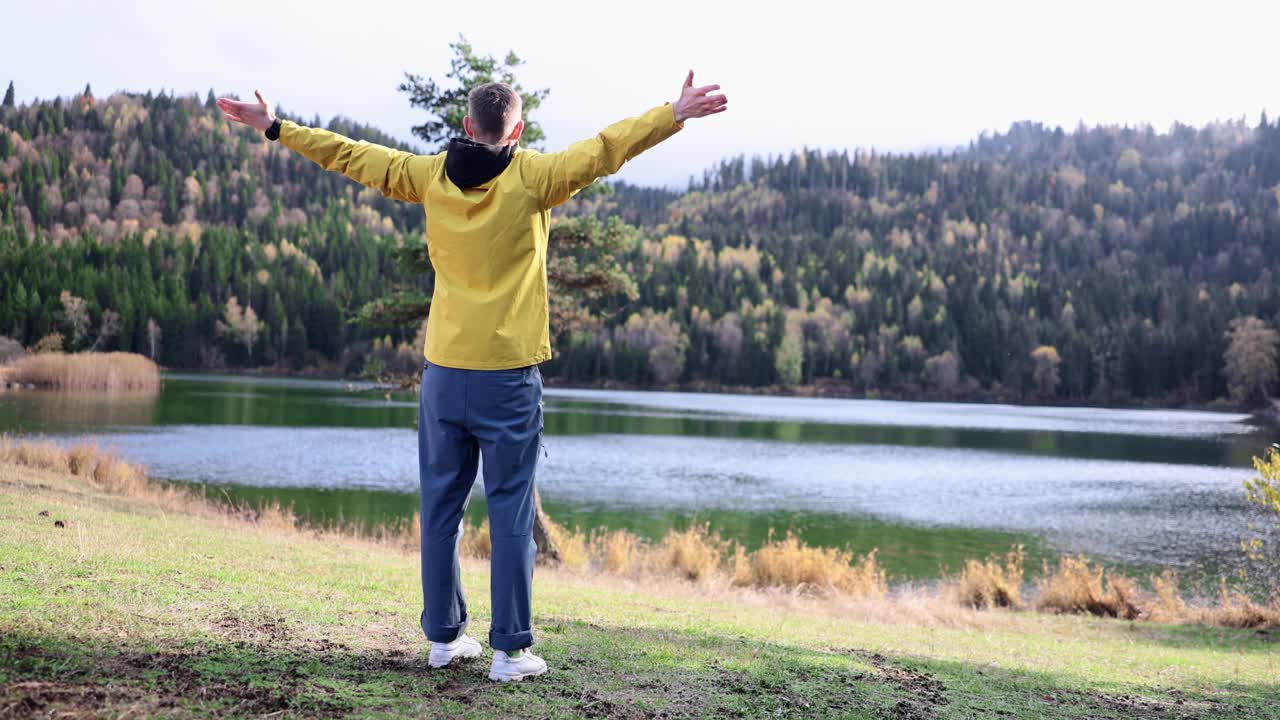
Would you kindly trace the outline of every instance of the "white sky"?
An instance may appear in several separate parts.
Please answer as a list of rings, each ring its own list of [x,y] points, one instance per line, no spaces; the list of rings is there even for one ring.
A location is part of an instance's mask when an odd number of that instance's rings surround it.
[[[521,78],[526,87],[551,87],[552,93],[535,117],[546,128],[550,150],[587,136],[613,121],[675,98],[686,69],[695,69],[697,84],[720,82],[730,99],[728,113],[690,123],[681,135],[631,162],[621,176],[635,183],[680,185],[726,155],[778,153],[805,146],[903,151],[965,144],[983,130],[1003,130],[1020,119],[1074,127],[1076,122],[1169,125],[1176,120],[1198,124],[1280,109],[1280,45],[1275,38],[1280,3],[1270,0],[1008,2],[891,0],[876,3],[797,0],[764,3],[649,0],[518,3],[496,0],[462,3],[253,0],[101,2],[54,0],[0,0],[0,85],[14,79],[19,101],[77,93],[89,81],[99,96],[116,89],[236,92],[246,98],[260,86],[271,100],[302,116],[345,114],[409,141],[409,128],[423,118],[395,88],[406,70],[443,79],[450,55],[447,44],[463,32],[479,52],[500,56],[512,48],[528,61]]]

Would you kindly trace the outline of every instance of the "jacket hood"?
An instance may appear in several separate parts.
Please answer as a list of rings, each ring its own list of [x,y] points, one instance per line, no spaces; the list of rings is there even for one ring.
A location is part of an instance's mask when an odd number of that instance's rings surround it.
[[[502,173],[510,163],[516,148],[514,144],[498,146],[476,142],[466,138],[452,138],[447,148],[445,160],[445,169],[447,177],[459,188],[466,189],[482,185]]]

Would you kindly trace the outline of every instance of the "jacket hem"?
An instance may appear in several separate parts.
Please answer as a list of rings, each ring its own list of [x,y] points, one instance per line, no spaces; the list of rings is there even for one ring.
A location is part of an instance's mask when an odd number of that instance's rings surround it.
[[[444,357],[436,357],[429,354],[424,355],[427,362],[434,365],[455,369],[470,370],[508,370],[536,365],[551,359],[551,353],[544,351],[525,359],[504,361],[480,362]]]

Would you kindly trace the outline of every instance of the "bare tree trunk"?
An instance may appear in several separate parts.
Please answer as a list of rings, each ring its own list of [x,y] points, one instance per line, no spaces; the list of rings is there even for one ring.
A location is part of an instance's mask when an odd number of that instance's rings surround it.
[[[538,550],[540,562],[555,564],[561,562],[561,554],[547,525],[549,521],[543,510],[539,494],[535,488],[534,496],[535,500],[535,520],[533,530],[534,540]]]

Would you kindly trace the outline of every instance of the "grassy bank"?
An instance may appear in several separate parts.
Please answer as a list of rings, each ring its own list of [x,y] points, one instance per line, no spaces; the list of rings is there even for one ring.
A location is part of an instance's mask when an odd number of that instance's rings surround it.
[[[23,356],[4,368],[1,377],[8,382],[34,386],[38,388],[77,391],[130,392],[154,392],[159,390],[161,382],[159,366],[140,354],[115,352],[110,353],[46,353]]]
[[[191,506],[174,494],[137,492],[144,479],[124,464],[47,470],[0,463],[0,717],[28,717],[56,712],[84,715],[201,715],[485,717],[897,717],[901,718],[1280,717],[1280,648],[1276,633],[1023,612],[975,611],[926,596],[881,597],[815,596],[658,576],[632,577],[540,568],[536,580],[535,628],[552,674],[515,687],[490,685],[479,662],[437,672],[427,669],[418,622],[417,557],[392,543],[302,531],[270,513],[248,518]],[[476,638],[487,633],[488,575],[485,563],[468,560],[464,572]]]

